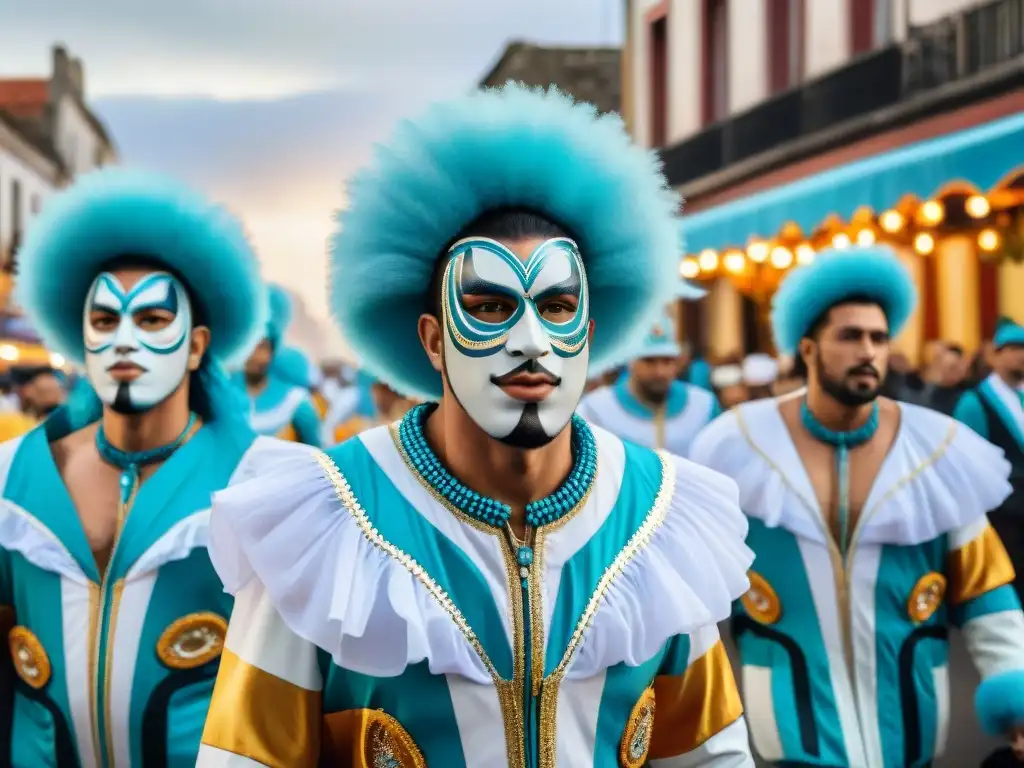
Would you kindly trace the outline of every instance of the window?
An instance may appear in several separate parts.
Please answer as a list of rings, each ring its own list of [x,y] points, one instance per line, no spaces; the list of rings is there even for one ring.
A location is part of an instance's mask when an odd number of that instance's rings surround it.
[[[13,238],[19,238],[23,227],[22,204],[22,191],[20,181],[14,178],[11,182],[11,201],[10,218]]]
[[[885,12],[885,8],[880,9],[878,5],[887,6],[885,2],[880,3],[875,0],[847,0],[850,36],[850,54],[854,56],[873,50],[878,40],[877,30],[879,10]],[[888,18],[880,19],[888,25]]]
[[[667,143],[668,125],[668,37],[667,20],[663,9],[659,7],[649,18],[649,44],[650,66],[649,80],[650,86],[650,146],[661,147]]]
[[[804,54],[804,0],[766,0],[766,13],[768,25],[768,38],[767,42],[769,90],[772,94],[785,90],[799,83],[803,77]]]
[[[707,124],[721,120],[728,116],[729,109],[728,98],[728,9],[727,0],[703,0],[703,63],[702,100],[703,122]]]

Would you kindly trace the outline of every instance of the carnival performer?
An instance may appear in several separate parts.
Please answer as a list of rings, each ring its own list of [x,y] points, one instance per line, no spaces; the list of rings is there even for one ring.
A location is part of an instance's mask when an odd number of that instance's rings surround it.
[[[324,378],[321,370],[310,358],[307,354],[297,347],[293,346],[284,346],[275,352],[269,369],[271,374],[290,383],[304,388],[309,394],[317,417],[321,422],[329,408],[329,403],[321,388]]]
[[[237,599],[199,766],[234,766],[385,765],[464,767],[752,766],[742,709],[715,623],[744,591],[751,555],[742,542],[745,527],[731,480],[681,459],[627,443],[573,415],[586,380],[588,361],[618,360],[661,311],[674,282],[679,250],[674,200],[649,154],[631,144],[619,121],[559,93],[510,85],[434,106],[420,121],[407,122],[349,187],[349,202],[332,245],[333,313],[362,363],[396,390],[439,402],[416,406],[397,424],[368,431],[323,455],[286,445],[251,482],[215,500],[213,543],[218,570]]]
[[[221,362],[244,356],[261,334],[266,295],[242,228],[226,212],[170,180],[137,171],[110,169],[83,176],[68,190],[50,199],[19,253],[18,299],[48,347],[85,369],[93,389],[81,387],[38,428],[0,447],[0,600],[15,624],[7,636],[14,669],[12,740],[0,763],[24,768],[193,766],[232,603],[213,569],[206,548],[211,496],[237,476],[263,443],[247,425],[242,400],[221,370]]]
[[[613,385],[599,388],[586,395],[576,412],[591,424],[604,428],[620,437],[650,448],[661,449],[685,457],[694,438],[721,410],[714,395],[706,390],[678,379],[681,348],[676,340],[672,318],[667,315],[655,323],[642,345],[640,353],[630,364],[628,374]]]
[[[977,714],[988,730],[1005,735],[1024,724],[1024,617],[1012,588],[1013,568],[986,515],[1007,497],[1009,468],[1000,451],[957,422],[934,411],[878,397],[887,367],[890,338],[900,332],[915,306],[916,292],[909,274],[889,248],[877,247],[824,252],[786,277],[773,300],[772,323],[778,350],[795,355],[807,370],[807,387],[784,397],[746,403],[716,419],[695,441],[691,457],[738,480],[741,505],[751,520],[748,543],[755,552],[750,591],[741,599],[733,625],[742,663],[742,683],[755,749],[768,763],[889,768],[929,765],[942,751],[948,727],[947,631],[958,626],[982,678],[976,697]]]
[[[1009,460],[1012,468],[1010,480],[1014,491],[999,508],[990,513],[991,522],[1007,549],[1016,572],[1015,587],[1019,598],[1024,600],[1024,327],[1008,319],[1002,319],[993,338],[993,372],[976,388],[963,394],[954,411],[954,416],[1001,449]]]
[[[274,366],[277,356],[283,351],[287,359],[289,354],[283,344],[284,335],[291,321],[293,311],[291,298],[282,287],[272,284],[267,287],[270,299],[270,313],[265,334],[245,362],[243,370],[237,375],[238,384],[245,392],[249,400],[251,426],[260,434],[316,446],[320,445],[320,419],[307,384],[279,375],[283,368],[294,379],[294,366],[286,359],[283,365]]]

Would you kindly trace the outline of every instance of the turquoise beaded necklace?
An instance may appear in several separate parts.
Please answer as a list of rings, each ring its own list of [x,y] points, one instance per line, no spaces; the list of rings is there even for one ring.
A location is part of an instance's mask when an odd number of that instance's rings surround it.
[[[876,432],[879,425],[879,406],[876,400],[866,422],[857,429],[843,432],[830,429],[822,424],[811,411],[805,399],[801,404],[801,420],[804,426],[815,439],[833,446],[836,458],[836,471],[839,489],[838,496],[838,513],[840,534],[839,547],[841,554],[845,560],[849,544],[849,450],[870,440]]]
[[[398,427],[398,435],[403,449],[415,471],[454,508],[491,527],[508,529],[512,510],[509,505],[471,490],[448,471],[428,444],[423,431],[424,424],[436,405],[427,403],[414,407],[403,418]],[[573,467],[563,484],[549,496],[525,505],[527,528],[537,528],[560,519],[576,507],[586,496],[596,475],[597,463],[596,441],[590,428],[582,418],[574,415],[571,422],[571,446],[573,458]],[[517,542],[517,560],[522,569],[528,568],[533,562],[533,549],[526,544]]]
[[[196,414],[192,413],[184,429],[174,441],[165,445],[143,451],[129,452],[118,449],[109,442],[101,424],[96,434],[96,447],[102,459],[121,470],[120,483],[120,504],[126,508],[139,482],[139,472],[142,467],[164,461],[183,444],[193,428],[197,419]]]

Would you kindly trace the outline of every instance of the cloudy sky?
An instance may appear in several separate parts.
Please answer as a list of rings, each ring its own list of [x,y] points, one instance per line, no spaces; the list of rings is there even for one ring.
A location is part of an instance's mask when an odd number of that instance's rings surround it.
[[[617,44],[622,37],[621,0],[177,0],[168,2],[52,0],[0,0],[0,74],[7,76],[48,74],[50,45],[59,40],[84,61],[88,98],[111,129],[125,162],[171,172],[199,185],[243,215],[262,257],[265,275],[300,291],[312,312],[325,317],[324,248],[333,210],[343,204],[342,180],[365,159],[370,143],[384,139],[397,118],[417,112],[428,101],[471,89],[512,38],[559,44]]]

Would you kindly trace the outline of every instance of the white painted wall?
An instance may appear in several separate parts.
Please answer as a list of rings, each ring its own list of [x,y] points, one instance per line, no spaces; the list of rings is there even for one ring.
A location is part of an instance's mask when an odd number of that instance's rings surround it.
[[[16,228],[12,215],[12,183],[16,181],[20,184],[21,192],[22,236],[27,232],[36,214],[33,213],[33,198],[38,200],[40,210],[53,191],[53,185],[47,178],[21,159],[9,148],[0,143],[0,254],[6,255]]]
[[[668,119],[667,142],[672,144],[700,130],[702,113],[701,79],[702,75],[702,42],[701,38],[702,22],[701,0],[671,0],[668,17],[669,77],[667,114]]]
[[[813,79],[843,64],[850,56],[850,35],[848,9],[848,2],[868,2],[872,0],[806,0],[804,9],[805,17],[805,58],[804,80]]]
[[[55,130],[57,148],[67,164],[73,176],[88,172],[100,164],[102,142],[76,102],[71,96],[65,96],[58,106]]]
[[[729,63],[728,72],[729,113],[733,114],[744,111],[767,98],[769,79],[766,3],[762,0],[747,2],[743,0],[730,0],[727,14]]]

